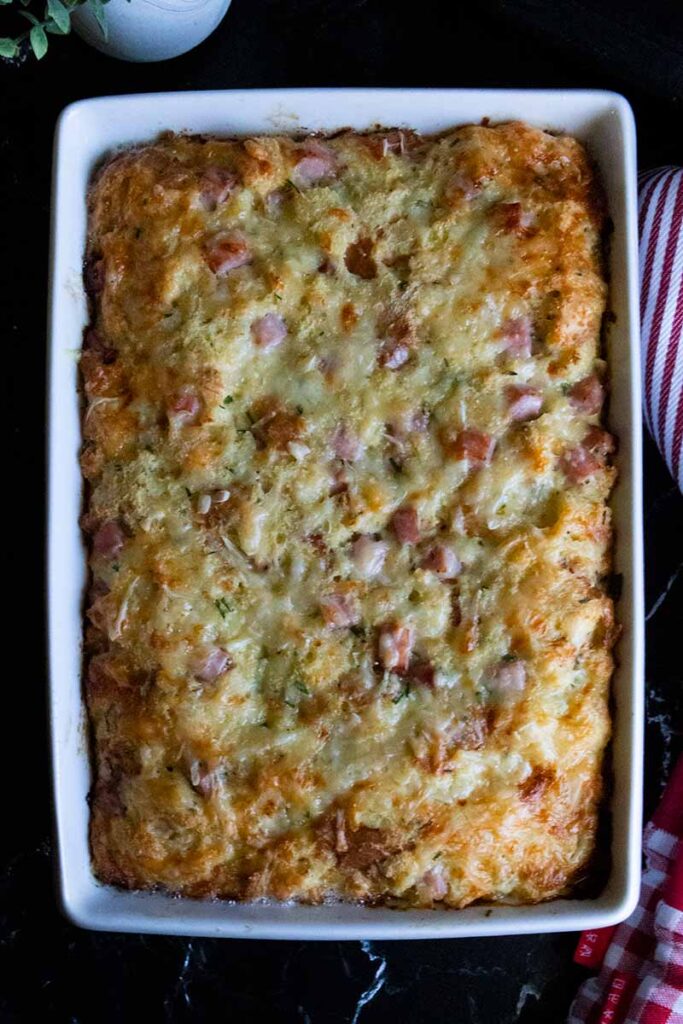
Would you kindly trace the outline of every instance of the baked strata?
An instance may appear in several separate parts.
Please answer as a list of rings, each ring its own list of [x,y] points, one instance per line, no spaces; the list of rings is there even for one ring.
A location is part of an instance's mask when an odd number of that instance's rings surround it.
[[[606,386],[600,339],[607,294],[602,264],[603,202],[595,173],[579,142],[518,123],[462,127],[431,138],[399,130],[321,138],[264,137],[240,140],[174,136],[114,156],[96,176],[90,193],[86,280],[92,311],[81,358],[84,404],[82,456],[91,577],[85,635],[85,686],[92,730],[94,766],[90,834],[95,871],[101,880],[129,888],[159,887],[184,895],[462,907],[474,901],[535,902],[568,893],[587,872],[594,851],[609,727],[608,699],[615,625],[609,593],[613,437],[599,424]]]

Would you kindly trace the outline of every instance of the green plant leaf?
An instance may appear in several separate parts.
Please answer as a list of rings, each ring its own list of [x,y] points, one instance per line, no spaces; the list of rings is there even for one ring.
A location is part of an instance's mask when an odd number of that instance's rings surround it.
[[[64,34],[68,33],[70,24],[70,16],[67,9],[60,0],[47,0],[47,13],[49,17],[62,32]]]
[[[11,58],[16,56],[18,49],[16,42],[10,38],[2,37],[0,40],[0,57]]]
[[[12,2],[12,0],[0,0],[0,5],[4,4],[8,4]]]
[[[30,2],[30,0],[20,0],[21,5],[24,7],[28,6],[28,5]]]
[[[108,29],[104,7],[102,0],[86,0],[85,6],[90,8],[96,20],[105,41],[108,39]]]
[[[19,11],[18,14],[22,17],[29,21],[33,26],[40,26],[41,22],[31,12],[25,11]]]
[[[43,27],[47,32],[51,34],[64,35],[69,34],[71,28],[70,19],[65,30],[61,29],[50,17],[45,23]]]
[[[44,56],[48,48],[48,39],[42,25],[34,25],[30,32],[29,38],[31,46],[36,57],[39,61]]]

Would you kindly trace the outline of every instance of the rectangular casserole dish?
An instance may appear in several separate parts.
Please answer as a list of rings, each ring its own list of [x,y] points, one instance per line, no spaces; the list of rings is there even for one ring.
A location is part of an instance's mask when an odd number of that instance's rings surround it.
[[[628,103],[611,93],[372,90],[269,91],[189,93],[106,98],[73,104],[60,116],[55,149],[50,299],[49,566],[49,616],[52,732],[61,901],[68,916],[81,926],[114,930],[245,937],[347,939],[448,937],[582,929],[622,920],[636,903],[639,883],[642,752],[642,568],[640,493],[640,383],[637,320],[637,255],[634,127]],[[342,127],[407,126],[429,133],[486,117],[493,121],[521,119],[541,127],[566,131],[584,141],[600,167],[614,228],[611,247],[611,308],[617,317],[608,339],[611,368],[610,424],[620,439],[619,483],[613,499],[617,544],[615,569],[625,582],[617,614],[624,629],[614,681],[615,706],[613,760],[611,873],[604,891],[596,899],[560,900],[533,906],[475,906],[459,911],[400,911],[347,905],[301,906],[263,903],[241,904],[173,899],[162,894],[120,892],[97,882],[92,873],[87,835],[89,774],[86,724],[81,691],[81,637],[85,555],[78,525],[81,502],[80,475],[77,459],[80,435],[75,352],[88,314],[81,280],[86,224],[85,195],[94,166],[113,148],[151,139],[163,129],[225,135],[312,130],[330,132]]]

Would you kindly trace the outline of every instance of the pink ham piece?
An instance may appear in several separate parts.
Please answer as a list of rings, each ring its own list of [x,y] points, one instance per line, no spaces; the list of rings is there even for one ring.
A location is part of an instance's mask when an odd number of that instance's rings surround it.
[[[478,196],[482,190],[486,181],[485,175],[475,180],[475,179],[463,170],[459,170],[453,175],[448,184],[446,190],[447,197],[452,201],[460,198],[468,201],[472,200]]]
[[[201,407],[201,402],[198,396],[190,388],[184,388],[175,396],[167,411],[168,418],[170,423],[176,426],[188,425],[195,422],[199,414]]]
[[[382,343],[378,353],[378,363],[380,367],[393,370],[399,369],[408,361],[410,353],[408,345],[397,339],[391,338]]]
[[[208,243],[204,251],[204,257],[211,271],[219,277],[225,276],[230,272],[251,262],[252,255],[245,236],[240,232],[236,231],[230,234],[217,236]]]
[[[488,679],[488,686],[494,696],[504,699],[512,699],[524,691],[527,680],[527,675],[525,665],[521,660],[513,658],[511,659],[503,659],[490,675]]]
[[[429,423],[429,411],[424,409],[414,409],[402,412],[387,424],[387,431],[391,438],[403,438],[414,433],[422,433],[427,430]]]
[[[229,653],[219,646],[211,645],[200,652],[193,661],[192,668],[193,674],[198,680],[208,683],[214,682],[222,675],[234,667],[234,663]]]
[[[420,538],[418,513],[416,509],[411,506],[404,506],[395,511],[391,519],[391,526],[397,540],[402,544],[417,544]]]
[[[332,629],[347,628],[359,622],[360,614],[358,607],[352,595],[338,591],[323,596],[320,601],[320,609],[326,625]]]
[[[522,316],[508,319],[502,324],[501,333],[505,351],[513,358],[521,359],[530,357],[532,350],[532,329],[530,317]]]
[[[497,204],[493,209],[493,213],[502,231],[508,234],[514,234],[521,238],[528,235],[533,224],[533,216],[523,208],[519,202]]]
[[[331,440],[332,448],[336,457],[346,461],[354,462],[362,457],[364,449],[362,442],[344,423],[338,423]]]
[[[454,579],[460,574],[462,567],[460,560],[453,550],[445,545],[441,544],[435,544],[426,554],[421,563],[421,567],[428,571],[432,571],[444,580]]]
[[[572,405],[580,411],[589,415],[597,414],[601,410],[605,396],[604,387],[595,375],[591,375],[573,385],[569,392],[569,397]]]
[[[351,546],[351,559],[358,574],[365,579],[371,578],[381,573],[388,551],[388,546],[386,542],[374,539],[366,534],[355,539]]]
[[[293,174],[295,184],[303,186],[309,186],[330,178],[336,174],[337,164],[334,152],[327,146],[315,139],[308,139],[299,149],[299,154]]]
[[[251,332],[254,343],[265,352],[270,351],[279,346],[287,335],[287,327],[283,318],[272,312],[266,314],[254,322],[251,327]]]
[[[210,797],[220,785],[220,767],[217,763],[210,767],[206,762],[194,759],[189,765],[190,780],[193,788],[206,798]]]
[[[583,445],[579,445],[565,451],[559,461],[560,468],[569,482],[573,484],[580,483],[594,474],[601,468],[603,464],[599,457]]]
[[[475,429],[463,429],[456,437],[453,450],[456,458],[467,460],[471,467],[485,466],[490,463],[495,447],[495,439],[487,434]]]
[[[444,876],[443,869],[437,865],[426,872],[423,876],[417,887],[420,892],[427,898],[436,901],[443,900],[448,893],[448,885]]]
[[[513,422],[522,422],[537,418],[540,414],[543,403],[543,397],[537,389],[527,385],[510,385],[504,390],[508,404],[508,415]]]
[[[597,426],[594,426],[589,429],[584,438],[582,443],[585,448],[598,455],[605,457],[614,453],[616,449],[616,441],[615,437],[605,430]]]
[[[225,168],[213,165],[207,168],[203,173],[200,180],[200,200],[205,209],[211,212],[226,201],[235,189],[238,183],[237,177]]]
[[[84,272],[84,277],[86,289],[89,295],[94,296],[98,295],[103,291],[105,282],[105,266],[103,258],[91,255],[87,259]]]
[[[380,664],[385,670],[399,674],[403,674],[408,670],[415,637],[412,627],[395,624],[388,624],[381,627],[378,637],[378,656]]]
[[[423,659],[414,659],[410,663],[405,675],[412,683],[418,686],[422,686],[428,689],[433,689],[435,685],[436,675],[435,669],[432,663]]]
[[[118,522],[111,520],[102,524],[94,535],[92,545],[93,553],[107,559],[112,560],[122,551],[125,541],[125,536]]]

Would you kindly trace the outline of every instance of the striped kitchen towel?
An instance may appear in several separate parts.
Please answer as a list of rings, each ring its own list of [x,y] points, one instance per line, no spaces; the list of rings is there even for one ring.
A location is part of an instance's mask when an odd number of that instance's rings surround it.
[[[683,168],[665,167],[643,173],[639,180],[639,208],[641,307],[645,417],[647,425],[679,487],[683,492]]]

